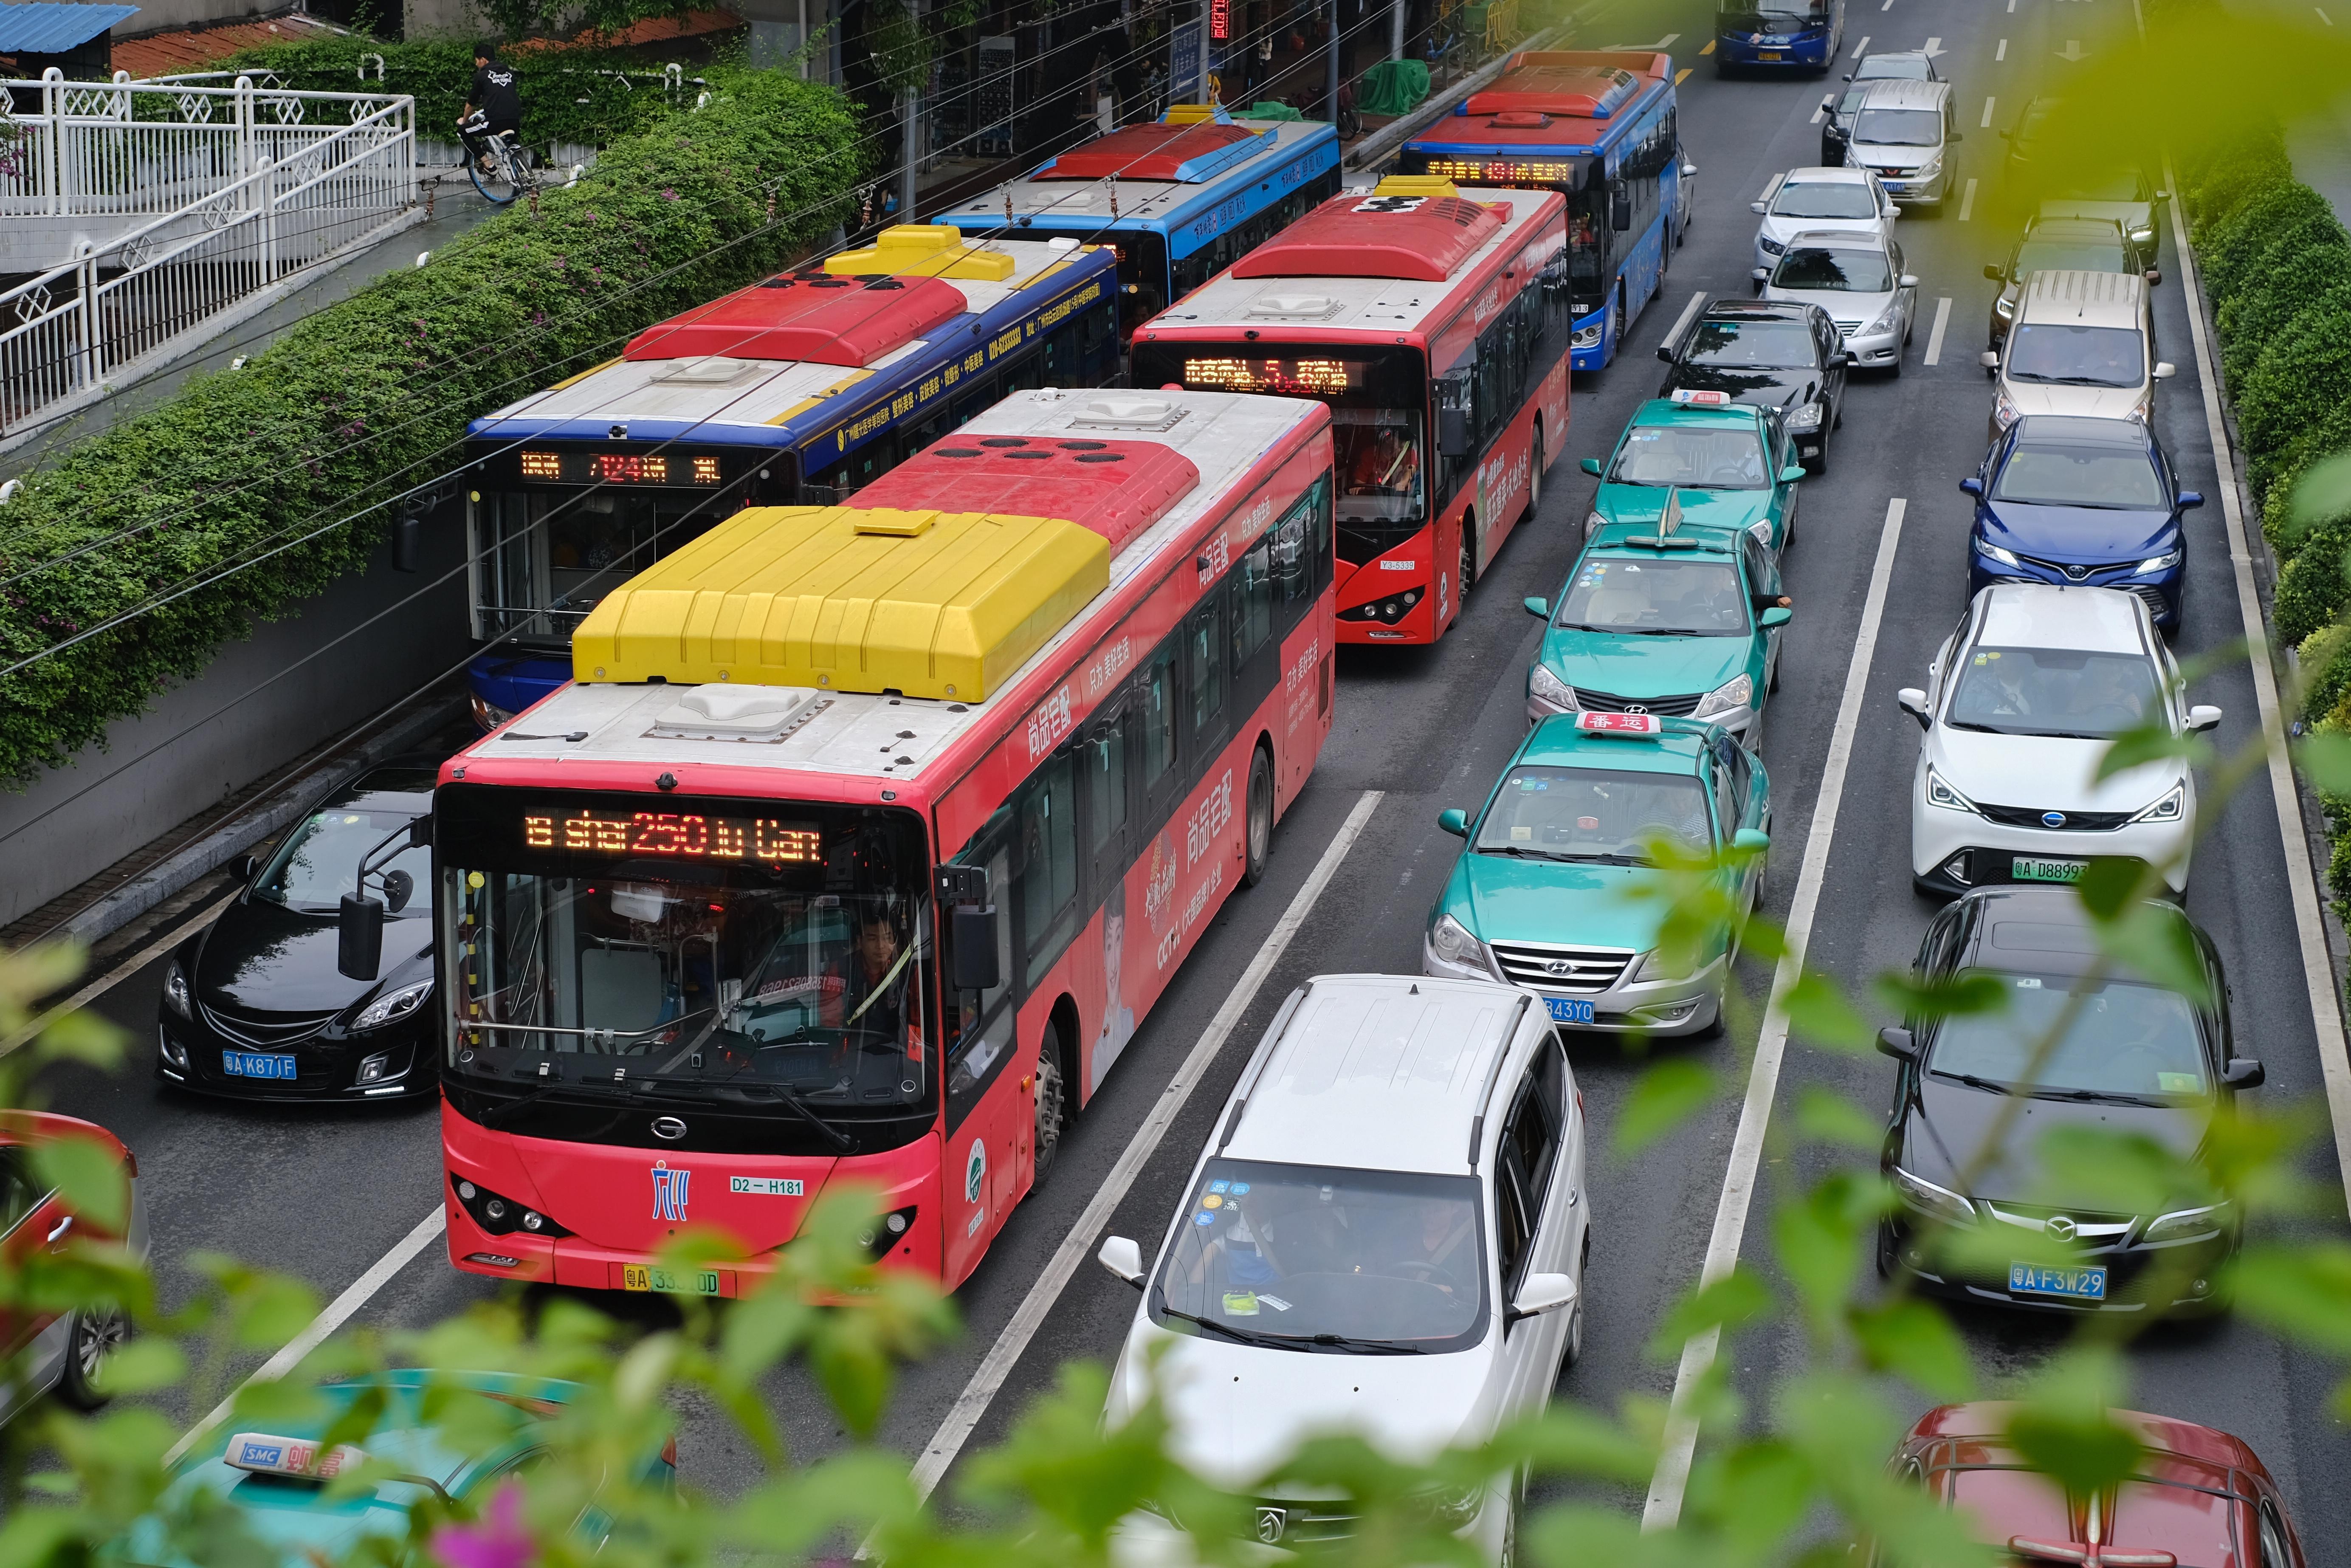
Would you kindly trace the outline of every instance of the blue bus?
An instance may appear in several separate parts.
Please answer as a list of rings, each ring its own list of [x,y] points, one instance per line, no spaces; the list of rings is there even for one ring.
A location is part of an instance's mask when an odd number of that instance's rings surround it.
[[[1599,370],[1614,360],[1634,319],[1656,292],[1688,224],[1693,166],[1682,162],[1671,57],[1649,51],[1522,51],[1510,57],[1496,79],[1403,148],[1399,166],[1407,172],[1442,176],[1461,184],[1559,190],[1567,197],[1569,240],[1567,287],[1572,315],[1571,367],[1577,371]]]
[[[1841,0],[1718,0],[1715,59],[1719,76],[1747,70],[1768,71],[1794,70],[1826,72],[1835,61],[1842,47],[1846,6]]]
[[[1162,120],[1125,126],[1087,141],[934,220],[1015,238],[1069,236],[1109,245],[1118,255],[1123,319],[1128,329],[1153,317],[1340,189],[1341,145],[1335,128],[1322,122],[1232,120],[1217,106],[1177,105]]]
[[[488,729],[569,680],[570,633],[606,594],[744,506],[834,503],[1019,389],[1107,385],[1119,373],[1118,277],[1113,252],[1073,239],[967,242],[950,225],[903,225],[883,231],[876,244],[739,290],[640,332],[616,358],[471,423],[465,465],[472,633],[482,646],[467,672],[475,720]]]

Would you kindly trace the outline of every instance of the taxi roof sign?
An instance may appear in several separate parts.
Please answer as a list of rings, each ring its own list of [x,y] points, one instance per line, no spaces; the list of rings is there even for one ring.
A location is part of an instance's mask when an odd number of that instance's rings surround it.
[[[1680,404],[1705,406],[1729,406],[1732,401],[1730,393],[1718,390],[1677,389],[1670,395],[1671,401]]]
[[[304,1479],[327,1480],[366,1461],[367,1455],[354,1445],[339,1445],[322,1455],[316,1441],[246,1431],[232,1437],[223,1456],[224,1462],[234,1468],[252,1472]]]
[[[1656,738],[1664,733],[1663,723],[1657,716],[1645,713],[1585,711],[1579,714],[1575,727],[1579,732],[1624,738]]]

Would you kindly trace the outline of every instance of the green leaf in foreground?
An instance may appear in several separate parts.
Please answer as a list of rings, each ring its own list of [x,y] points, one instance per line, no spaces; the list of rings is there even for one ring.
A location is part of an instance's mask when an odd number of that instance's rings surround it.
[[[1619,1115],[1615,1142],[1618,1155],[1630,1156],[1681,1124],[1705,1105],[1714,1094],[1716,1079],[1712,1071],[1700,1062],[1686,1058],[1677,1058],[1653,1063],[1636,1080]]]

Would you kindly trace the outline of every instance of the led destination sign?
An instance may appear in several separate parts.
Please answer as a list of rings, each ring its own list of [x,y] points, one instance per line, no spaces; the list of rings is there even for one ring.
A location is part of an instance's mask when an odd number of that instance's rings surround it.
[[[715,455],[674,456],[628,452],[569,452],[525,449],[518,454],[519,472],[523,479],[580,485],[652,486],[716,486],[721,483],[720,459]]]
[[[763,818],[658,811],[601,814],[590,810],[527,812],[520,817],[524,848],[627,858],[653,857],[768,864],[818,864],[822,861],[821,832],[811,825]]]
[[[1186,387],[1292,396],[1338,396],[1362,388],[1367,361],[1322,358],[1187,357],[1184,361],[1183,379]]]
[[[1488,160],[1432,156],[1424,159],[1426,173],[1468,183],[1510,185],[1522,183],[1555,185],[1573,189],[1575,183],[1575,164],[1571,161],[1549,160]]]

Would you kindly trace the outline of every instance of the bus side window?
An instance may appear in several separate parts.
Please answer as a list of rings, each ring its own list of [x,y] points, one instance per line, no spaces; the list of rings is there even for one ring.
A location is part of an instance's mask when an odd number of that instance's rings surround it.
[[[1014,874],[1027,987],[1038,985],[1075,933],[1078,898],[1075,758],[1067,749],[1044,761],[1015,798],[1014,810],[1020,852]]]
[[[1193,767],[1203,767],[1221,738],[1226,682],[1224,625],[1226,615],[1223,593],[1219,588],[1194,613],[1186,624],[1187,683],[1189,700],[1189,757]]]
[[[1236,674],[1245,668],[1270,639],[1273,627],[1275,540],[1270,530],[1240,557],[1235,579],[1232,622],[1232,665]]]
[[[1179,649],[1176,639],[1171,639],[1150,655],[1137,679],[1138,695],[1136,720],[1140,734],[1139,773],[1144,799],[1157,804],[1174,768],[1176,753],[1177,657]]]

